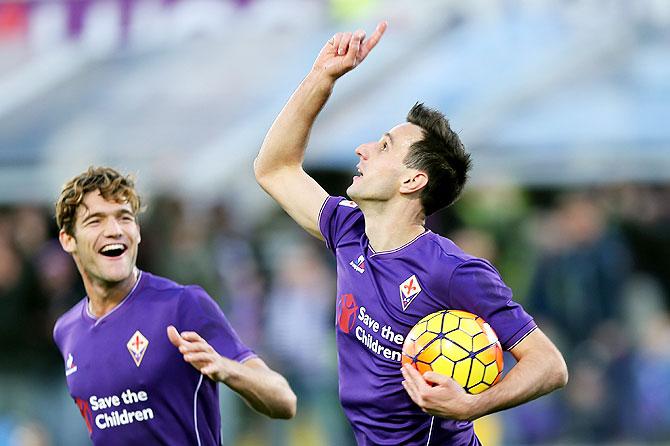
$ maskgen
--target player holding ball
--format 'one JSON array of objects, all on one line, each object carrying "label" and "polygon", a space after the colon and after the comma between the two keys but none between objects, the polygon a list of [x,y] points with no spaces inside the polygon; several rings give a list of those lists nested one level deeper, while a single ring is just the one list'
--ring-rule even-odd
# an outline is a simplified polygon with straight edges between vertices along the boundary
[{"label": "player holding ball", "polygon": [[[330,96],[337,80],[363,62],[380,40],[387,26],[384,21],[367,40],[363,31],[337,33],[324,45],[312,68],[273,123],[253,165],[258,182],[301,227],[324,242],[336,256],[338,276],[336,336],[339,362],[339,391],[342,407],[352,426],[359,445],[479,445],[471,421],[482,416],[529,401],[567,384],[567,369],[562,356],[522,307],[512,300],[512,293],[489,262],[467,255],[450,240],[425,229],[425,217],[453,203],[462,191],[470,165],[470,157],[442,114],[418,103],[408,112],[407,121],[395,126],[377,140],[356,147],[358,173],[346,192],[352,201],[330,195],[303,170],[302,164],[310,132],[316,118]],[[502,347],[512,353],[518,363],[492,388],[477,394],[468,393],[450,377],[430,372],[423,375],[409,364],[401,367],[403,342],[410,329],[425,316],[440,310],[463,310],[484,319],[496,333]]]}]

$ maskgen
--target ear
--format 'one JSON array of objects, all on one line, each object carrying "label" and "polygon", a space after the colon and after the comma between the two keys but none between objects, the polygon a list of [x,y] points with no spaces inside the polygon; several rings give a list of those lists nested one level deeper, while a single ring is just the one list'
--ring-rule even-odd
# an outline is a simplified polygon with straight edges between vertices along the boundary
[{"label": "ear", "polygon": [[421,171],[415,170],[410,170],[403,180],[400,187],[400,193],[406,194],[410,194],[418,192],[422,189],[427,185],[428,179],[427,174]]},{"label": "ear", "polygon": [[71,235],[66,233],[62,228],[59,232],[59,241],[63,249],[70,254],[73,254],[76,249],[76,241],[75,237]]}]

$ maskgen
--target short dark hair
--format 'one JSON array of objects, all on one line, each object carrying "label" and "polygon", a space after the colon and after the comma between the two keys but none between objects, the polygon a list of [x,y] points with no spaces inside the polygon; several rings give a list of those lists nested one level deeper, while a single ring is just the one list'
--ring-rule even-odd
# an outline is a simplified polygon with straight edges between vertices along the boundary
[{"label": "short dark hair", "polygon": [[410,110],[407,116],[407,122],[417,125],[423,129],[423,138],[411,145],[404,161],[406,166],[420,170],[426,173],[428,177],[428,183],[421,192],[420,198],[426,216],[431,214],[454,203],[460,195],[467,180],[471,162],[470,154],[466,151],[459,137],[450,127],[448,121],[442,113],[417,102]]},{"label": "short dark hair", "polygon": [[98,190],[104,199],[121,203],[129,203],[135,216],[142,210],[140,198],[135,189],[134,180],[130,175],[124,176],[114,169],[107,167],[95,167],[91,166],[84,172],[68,181],[63,187],[56,204],[56,221],[59,229],[70,235],[74,235],[75,220],[77,209],[83,202],[84,196],[88,193]]}]

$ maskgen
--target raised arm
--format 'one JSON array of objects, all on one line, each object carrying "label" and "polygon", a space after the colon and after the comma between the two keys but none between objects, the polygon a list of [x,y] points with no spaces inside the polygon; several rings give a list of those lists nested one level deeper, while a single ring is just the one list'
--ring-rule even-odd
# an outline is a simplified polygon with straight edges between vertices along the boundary
[{"label": "raised arm", "polygon": [[169,326],[167,330],[168,337],[173,345],[178,348],[185,360],[204,375],[215,381],[224,383],[242,397],[248,405],[259,412],[272,418],[288,419],[295,416],[297,403],[296,396],[283,376],[272,370],[259,358],[253,358],[241,363],[222,356],[197,333],[190,331],[179,333],[173,326]]},{"label": "raised arm", "polygon": [[313,236],[322,239],[318,225],[319,212],[327,196],[326,192],[315,180],[305,173],[302,165],[307,144],[312,127],[317,116],[331,95],[335,83],[339,78],[362,62],[376,45],[387,28],[386,22],[382,22],[377,27],[372,36],[365,41],[365,31],[337,33],[322,48],[310,72],[301,83],[275,120],[267,134],[254,164],[254,170],[257,181],[266,192],[301,226]]}]

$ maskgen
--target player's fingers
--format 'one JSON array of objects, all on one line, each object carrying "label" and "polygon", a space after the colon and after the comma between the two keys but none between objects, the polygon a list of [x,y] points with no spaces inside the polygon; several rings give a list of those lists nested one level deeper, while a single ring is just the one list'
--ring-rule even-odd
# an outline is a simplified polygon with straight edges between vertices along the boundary
[{"label": "player's fingers", "polygon": [[193,342],[202,341],[203,339],[198,333],[191,331],[185,331],[181,333],[182,338],[188,341]]},{"label": "player's fingers", "polygon": [[180,348],[180,352],[184,353],[191,352],[200,352],[213,353],[214,349],[204,340],[192,342],[185,342]]},{"label": "player's fingers", "polygon": [[350,32],[346,32],[344,33],[343,33],[342,37],[339,43],[337,54],[339,55],[343,55],[347,52],[351,38],[352,33]]},{"label": "player's fingers", "polygon": [[412,392],[416,392],[417,390],[416,378],[411,374],[411,371],[414,370],[411,366],[405,365],[401,368],[404,381],[404,387],[409,388]]},{"label": "player's fingers", "polygon": [[354,33],[351,38],[348,51],[345,57],[345,65],[353,67],[357,64],[360,45],[361,39],[361,35],[357,33]]},{"label": "player's fingers", "polygon": [[338,50],[342,36],[343,33],[339,32],[335,34],[331,38],[328,43],[331,45],[335,53]]},{"label": "player's fingers", "polygon": [[423,378],[429,383],[433,383],[439,385],[449,385],[452,380],[445,375],[430,371],[423,374]]},{"label": "player's fingers", "polygon": [[402,368],[403,376],[408,380],[416,383],[423,380],[420,373],[415,368],[408,364],[404,364]]},{"label": "player's fingers", "polygon": [[211,354],[207,352],[189,352],[184,355],[184,360],[188,362],[193,364],[198,363],[202,363],[202,365],[209,363],[211,360]]},{"label": "player's fingers", "polygon": [[416,388],[417,392],[421,393],[428,391],[433,387],[427,383],[423,375],[415,368],[408,365],[405,365],[408,378],[412,382],[413,382]]},{"label": "player's fingers", "polygon": [[386,21],[383,21],[378,24],[374,32],[367,41],[362,43],[359,58],[361,62],[377,44],[386,30],[388,25]]},{"label": "player's fingers", "polygon": [[401,383],[410,397],[418,406],[422,407],[423,403],[420,393],[414,386],[410,381],[405,380]]},{"label": "player's fingers", "polygon": [[170,341],[174,346],[179,347],[183,344],[183,340],[174,326],[171,325],[167,327],[167,335]]}]

